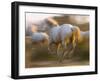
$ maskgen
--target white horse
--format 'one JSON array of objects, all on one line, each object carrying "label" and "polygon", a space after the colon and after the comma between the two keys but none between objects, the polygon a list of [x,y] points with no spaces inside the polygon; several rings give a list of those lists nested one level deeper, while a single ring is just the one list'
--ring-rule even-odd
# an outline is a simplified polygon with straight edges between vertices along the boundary
[{"label": "white horse", "polygon": [[[54,44],[57,46],[57,51],[56,49],[57,52],[57,54],[62,60],[62,56],[63,58],[66,54],[66,50],[67,51],[69,52],[68,53],[73,51],[74,47],[75,49],[76,44],[78,41],[80,37],[80,29],[77,27],[70,24],[65,24],[55,27],[51,28],[50,32],[49,33],[49,45],[48,50],[51,51],[51,47],[53,43]],[[63,50],[63,54],[60,54],[60,57],[59,54],[59,50],[62,46]],[[71,51],[68,51],[69,49]]]},{"label": "white horse", "polygon": [[89,31],[81,31],[80,34],[80,41],[78,42],[83,42],[89,40]]},{"label": "white horse", "polygon": [[42,45],[43,44],[48,43],[49,39],[49,37],[46,33],[40,32],[36,32],[32,33],[32,43],[34,44],[38,44]]},{"label": "white horse", "polygon": [[26,35],[30,36],[34,31],[35,28],[38,32],[48,32],[49,29],[48,28],[55,26],[59,25],[58,24],[58,22],[54,19],[51,17],[50,18],[46,18],[38,21],[37,22],[33,21],[27,21],[26,24]]}]

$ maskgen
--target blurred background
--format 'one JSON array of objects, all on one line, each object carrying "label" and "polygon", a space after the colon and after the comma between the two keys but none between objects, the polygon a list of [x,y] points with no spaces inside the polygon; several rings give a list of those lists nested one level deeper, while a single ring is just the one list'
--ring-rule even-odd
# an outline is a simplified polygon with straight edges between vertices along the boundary
[{"label": "blurred background", "polygon": [[[89,16],[87,15],[81,15],[65,14],[54,14],[38,13],[26,13],[26,18],[25,23],[26,21],[26,28],[25,32],[26,30],[25,37],[25,66],[26,68],[41,67],[49,67],[68,66],[85,65],[89,65],[89,39],[81,42],[78,44],[71,58],[64,57],[66,58],[64,59],[63,63],[57,63],[57,56],[55,55],[49,54],[48,51],[47,47],[48,47],[46,42],[45,44],[41,46],[38,44],[32,44],[32,42],[31,35],[36,28],[37,30],[37,32],[44,32],[48,34],[48,29],[47,31],[48,27],[47,29],[48,26],[52,27],[57,25],[56,24],[60,25],[65,24],[70,24],[75,25],[79,27],[81,31],[89,31]],[[48,21],[48,19],[52,19],[50,18],[54,19],[52,20],[53,24],[52,25],[51,21]]]}]

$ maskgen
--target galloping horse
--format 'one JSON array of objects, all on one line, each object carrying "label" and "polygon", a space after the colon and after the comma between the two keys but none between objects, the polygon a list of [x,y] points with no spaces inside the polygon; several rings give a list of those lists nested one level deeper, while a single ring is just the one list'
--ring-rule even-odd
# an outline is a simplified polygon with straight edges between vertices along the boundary
[{"label": "galloping horse", "polygon": [[[54,43],[57,47],[56,52],[59,58],[59,61],[62,61],[64,56],[67,54],[69,54],[73,52],[76,46],[76,45],[80,38],[80,29],[76,26],[74,26],[70,24],[65,24],[55,27],[51,28],[49,35],[49,43],[48,50],[51,51],[51,47]],[[63,49],[63,53],[61,54],[59,54],[59,50],[62,48]]]},{"label": "galloping horse", "polygon": [[46,43],[48,43],[49,37],[46,33],[42,32],[34,32],[32,35],[32,43],[35,44],[40,44],[41,46]]}]

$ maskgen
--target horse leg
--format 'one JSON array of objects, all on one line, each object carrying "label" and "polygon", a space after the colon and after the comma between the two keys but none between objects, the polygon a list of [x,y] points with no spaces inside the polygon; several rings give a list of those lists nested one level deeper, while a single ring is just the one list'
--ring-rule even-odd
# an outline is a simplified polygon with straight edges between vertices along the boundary
[{"label": "horse leg", "polygon": [[56,45],[52,42],[50,42],[48,46],[48,50],[50,54],[54,54],[55,53],[52,48],[54,46],[52,45]]},{"label": "horse leg", "polygon": [[57,46],[57,55],[59,62],[62,62],[62,53],[60,53],[61,51],[60,50],[61,46],[60,42]]},{"label": "horse leg", "polygon": [[62,62],[64,58],[65,57],[63,57],[65,52],[67,48],[66,43],[65,41],[61,41],[63,42],[61,43],[59,48],[62,47],[62,52],[60,53],[57,52],[58,55],[59,53],[59,62]]},{"label": "horse leg", "polygon": [[59,54],[58,52],[59,56],[58,54],[59,58],[59,62],[62,63],[63,61],[63,54],[64,52],[63,47],[60,43],[61,50]]},{"label": "horse leg", "polygon": [[62,46],[65,50],[66,48],[66,42],[64,41],[62,41]]},{"label": "horse leg", "polygon": [[74,43],[73,42],[72,47],[69,52],[68,56],[69,58],[73,56],[73,53],[76,47],[76,43]]},{"label": "horse leg", "polygon": [[67,37],[66,39],[62,41],[63,51],[62,55],[64,56],[62,56],[64,60],[64,57],[67,53],[69,51],[67,51],[69,47],[68,48],[69,39]]},{"label": "horse leg", "polygon": [[57,44],[57,48],[56,51],[57,55],[59,55],[59,51],[61,44]]},{"label": "horse leg", "polygon": [[70,45],[68,50],[67,55],[65,52],[65,57],[66,55],[69,59],[71,57],[74,51],[73,47]]},{"label": "horse leg", "polygon": [[52,42],[50,42],[48,46],[48,50],[50,54],[52,50],[51,51]]},{"label": "horse leg", "polygon": [[66,54],[66,52],[65,51],[64,57],[67,55],[68,58],[72,57],[74,51],[76,46],[76,43],[71,44],[73,45],[69,44],[68,48],[69,48]]},{"label": "horse leg", "polygon": [[68,49],[66,50],[64,50],[62,55],[62,59],[64,59],[66,55],[68,55],[69,52]]}]

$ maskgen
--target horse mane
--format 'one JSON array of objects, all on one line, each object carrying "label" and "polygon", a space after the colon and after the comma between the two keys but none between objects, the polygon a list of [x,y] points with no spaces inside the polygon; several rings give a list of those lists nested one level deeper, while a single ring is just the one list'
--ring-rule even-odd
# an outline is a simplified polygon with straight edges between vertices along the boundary
[{"label": "horse mane", "polygon": [[31,29],[32,34],[33,33],[38,31],[38,27],[34,24],[32,24]]},{"label": "horse mane", "polygon": [[47,21],[54,26],[59,26],[58,22],[54,19],[50,17],[46,19],[48,20]]}]

